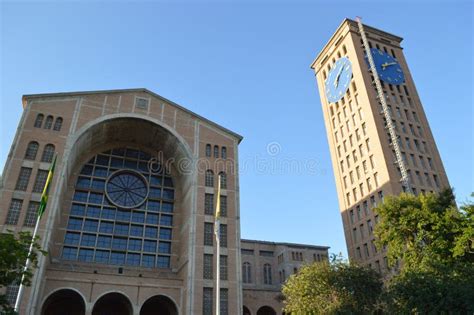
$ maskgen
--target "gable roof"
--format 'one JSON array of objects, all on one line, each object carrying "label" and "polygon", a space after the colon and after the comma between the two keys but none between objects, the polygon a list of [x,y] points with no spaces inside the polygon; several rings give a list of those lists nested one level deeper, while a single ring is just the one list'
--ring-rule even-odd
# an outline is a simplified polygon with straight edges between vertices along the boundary
[{"label": "gable roof", "polygon": [[132,88],[130,89],[123,89],[103,90],[87,91],[65,92],[54,93],[32,94],[24,95],[22,96],[23,106],[25,107],[28,100],[35,98],[53,97],[76,96],[87,95],[100,94],[123,93],[146,93],[151,95],[164,101],[165,102],[170,104],[189,114],[194,117],[199,119],[237,138],[239,144],[244,137],[212,121],[189,110],[188,109],[145,88]]}]

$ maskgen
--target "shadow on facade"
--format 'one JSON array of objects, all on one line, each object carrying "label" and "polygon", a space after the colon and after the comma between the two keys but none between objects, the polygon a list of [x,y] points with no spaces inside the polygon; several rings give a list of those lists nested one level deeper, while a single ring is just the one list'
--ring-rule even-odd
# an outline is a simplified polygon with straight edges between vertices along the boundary
[{"label": "shadow on facade", "polygon": [[43,305],[41,315],[61,315],[65,314],[66,309],[68,315],[85,315],[85,303],[83,299],[80,294],[73,290],[67,289],[62,289],[57,291],[49,296]]},{"label": "shadow on facade", "polygon": [[150,298],[143,304],[140,311],[140,315],[152,315],[156,314],[165,315],[178,315],[178,311],[173,301],[167,297],[161,295],[157,295]]},{"label": "shadow on facade", "polygon": [[257,315],[276,315],[276,311],[272,308],[268,306],[264,306],[260,308],[259,308],[257,312]]},{"label": "shadow on facade", "polygon": [[130,302],[127,297],[122,294],[113,292],[115,293],[109,293],[101,297],[95,304],[91,315],[133,315],[133,308]]}]

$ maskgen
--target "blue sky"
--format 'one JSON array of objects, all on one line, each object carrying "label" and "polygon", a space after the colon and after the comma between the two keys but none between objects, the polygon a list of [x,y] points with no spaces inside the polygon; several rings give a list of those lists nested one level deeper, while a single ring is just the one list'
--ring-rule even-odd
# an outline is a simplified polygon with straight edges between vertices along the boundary
[{"label": "blue sky", "polygon": [[[0,63],[0,166],[4,165],[22,111],[21,95],[37,93],[145,87],[245,136],[240,148],[240,163],[247,165],[241,172],[241,212],[243,237],[263,240],[297,242],[332,246],[330,251],[346,253],[346,249],[319,97],[314,75],[308,66],[345,17],[362,16],[364,23],[404,37],[402,44],[452,186],[456,189],[458,201],[465,201],[473,190],[473,6],[471,1],[386,1],[347,2],[325,1],[192,1],[102,2],[86,1],[42,2],[2,1],[0,5],[1,14]],[[289,170],[280,163],[299,164],[300,170]],[[267,148],[271,143],[279,152],[275,155],[268,155]]]}]

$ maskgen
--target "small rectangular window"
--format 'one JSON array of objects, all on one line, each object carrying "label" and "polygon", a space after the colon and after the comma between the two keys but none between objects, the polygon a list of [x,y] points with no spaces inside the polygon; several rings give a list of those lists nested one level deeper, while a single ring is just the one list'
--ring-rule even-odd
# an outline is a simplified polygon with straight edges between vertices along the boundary
[{"label": "small rectangular window", "polygon": [[261,255],[259,256],[272,257],[274,256],[274,252],[272,251],[270,251],[260,250],[259,254]]},{"label": "small rectangular window", "polygon": [[33,188],[33,192],[36,193],[40,193],[42,192],[48,176],[49,172],[50,171],[44,170],[38,170]]},{"label": "small rectangular window", "polygon": [[22,167],[20,170],[20,171],[17,182],[15,188],[16,190],[25,191],[27,190],[28,185],[32,171],[32,168]]},{"label": "small rectangular window", "polygon": [[227,225],[225,224],[220,224],[220,247],[227,247],[227,240],[228,236],[227,229]]},{"label": "small rectangular window", "polygon": [[221,255],[220,258],[220,279],[223,280],[227,280],[228,278],[228,271],[227,256]]},{"label": "small rectangular window", "polygon": [[36,225],[38,210],[39,206],[39,202],[30,201],[24,221],[23,225],[26,227],[33,227]]},{"label": "small rectangular window", "polygon": [[204,287],[203,290],[203,315],[212,315],[213,313],[213,288]]},{"label": "small rectangular window", "polygon": [[203,271],[203,278],[206,279],[213,279],[213,255],[211,254],[204,254]]},{"label": "small rectangular window", "polygon": [[144,98],[136,98],[136,107],[140,109],[144,109],[144,110],[148,109],[149,101],[148,99]]},{"label": "small rectangular window", "polygon": [[204,245],[207,246],[213,246],[214,232],[214,230],[213,223],[204,222]]},{"label": "small rectangular window", "polygon": [[205,196],[205,214],[209,215],[213,215],[214,213],[214,196],[215,195],[206,193]]},{"label": "small rectangular window", "polygon": [[10,205],[5,223],[7,225],[15,225],[19,222],[18,221],[21,211],[23,203],[23,200],[17,199],[12,199]]}]

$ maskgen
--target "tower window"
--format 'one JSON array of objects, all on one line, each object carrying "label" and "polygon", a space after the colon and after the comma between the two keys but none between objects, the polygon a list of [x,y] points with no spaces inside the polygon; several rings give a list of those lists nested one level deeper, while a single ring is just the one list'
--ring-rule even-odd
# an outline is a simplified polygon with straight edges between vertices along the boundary
[{"label": "tower window", "polygon": [[218,158],[219,156],[219,148],[216,144],[216,146],[214,146],[214,158]]},{"label": "tower window", "polygon": [[50,116],[47,116],[44,127],[44,129],[50,129],[52,128],[53,120],[53,116],[49,115]]},{"label": "tower window", "polygon": [[43,121],[44,119],[44,115],[42,114],[38,114],[35,121],[34,126],[34,127],[39,128],[43,127],[42,126]]},{"label": "tower window", "polygon": [[211,157],[211,146],[210,144],[206,144],[205,153],[206,157]]},{"label": "tower window", "polygon": [[38,142],[34,141],[33,141],[29,143],[25,154],[25,159],[34,160],[36,159],[37,151],[38,153],[39,146]]},{"label": "tower window", "polygon": [[58,131],[60,131],[62,126],[63,120],[61,117],[57,117],[59,118],[56,118],[54,125],[53,130]]},{"label": "tower window", "polygon": [[41,160],[41,162],[44,162],[51,163],[53,159],[55,150],[55,146],[51,144],[47,144],[44,149],[43,152]]}]

